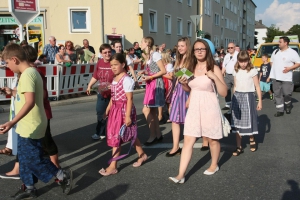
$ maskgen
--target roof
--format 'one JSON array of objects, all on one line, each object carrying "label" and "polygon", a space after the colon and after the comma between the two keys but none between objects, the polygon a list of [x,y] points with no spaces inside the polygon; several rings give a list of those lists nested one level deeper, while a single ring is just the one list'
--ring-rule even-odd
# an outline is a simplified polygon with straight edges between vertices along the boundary
[{"label": "roof", "polygon": [[263,24],[261,23],[261,19],[260,21],[255,21],[255,29],[259,29],[268,28]]}]

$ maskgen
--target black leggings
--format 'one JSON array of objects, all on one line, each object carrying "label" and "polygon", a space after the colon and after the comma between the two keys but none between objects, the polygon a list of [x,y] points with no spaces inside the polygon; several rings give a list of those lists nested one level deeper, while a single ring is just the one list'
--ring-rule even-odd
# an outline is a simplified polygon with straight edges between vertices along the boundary
[{"label": "black leggings", "polygon": [[[43,148],[46,153],[48,153],[49,156],[52,156],[58,154],[58,150],[57,146],[52,137],[51,131],[50,128],[50,120],[48,120],[47,126],[46,130],[45,135],[42,142]],[[16,162],[19,162],[18,157],[18,155],[16,155]]]}]

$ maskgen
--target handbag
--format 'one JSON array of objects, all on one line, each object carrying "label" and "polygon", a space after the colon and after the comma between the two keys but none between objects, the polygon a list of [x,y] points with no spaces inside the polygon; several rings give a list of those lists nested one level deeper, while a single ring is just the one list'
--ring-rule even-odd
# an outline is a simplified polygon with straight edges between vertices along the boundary
[{"label": "handbag", "polygon": [[[228,133],[229,134],[231,130],[231,126],[229,122],[226,117],[222,114],[220,106],[219,107],[219,111],[221,119],[222,127],[223,136],[226,137],[228,137]],[[213,88],[215,93],[218,99],[218,95],[217,93],[215,84],[213,84]]]},{"label": "handbag", "polygon": [[[109,165],[111,162],[119,160],[129,155],[130,151],[136,140],[137,136],[137,128],[131,129],[130,129],[124,124],[120,129],[119,134],[119,143],[118,147],[116,151],[113,155],[112,157],[108,162]],[[118,151],[121,145],[121,141],[125,142],[129,142],[131,139],[131,142],[129,150],[127,154],[125,154],[118,156],[114,158],[114,157]],[[129,126],[135,126],[137,125],[133,123]]]}]

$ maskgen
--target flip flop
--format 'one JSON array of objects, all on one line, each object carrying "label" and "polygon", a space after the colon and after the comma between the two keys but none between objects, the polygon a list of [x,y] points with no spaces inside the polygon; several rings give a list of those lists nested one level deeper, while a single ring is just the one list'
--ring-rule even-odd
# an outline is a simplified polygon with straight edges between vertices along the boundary
[{"label": "flip flop", "polygon": [[118,173],[118,170],[116,169],[109,173],[110,172],[107,172],[103,167],[100,171],[99,169],[99,173],[103,176],[106,176],[113,175]]}]

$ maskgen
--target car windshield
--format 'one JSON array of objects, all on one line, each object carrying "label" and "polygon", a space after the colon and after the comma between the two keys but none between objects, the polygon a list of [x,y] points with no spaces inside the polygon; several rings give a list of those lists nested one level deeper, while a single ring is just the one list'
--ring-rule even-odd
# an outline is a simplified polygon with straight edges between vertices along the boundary
[{"label": "car windshield", "polygon": [[[258,52],[256,57],[259,58],[263,57],[261,56],[267,53],[270,58],[274,50],[278,49],[278,47],[279,49],[278,44],[274,44],[272,45],[262,45]],[[299,55],[299,49],[297,45],[289,45],[289,47],[296,51]]]}]

